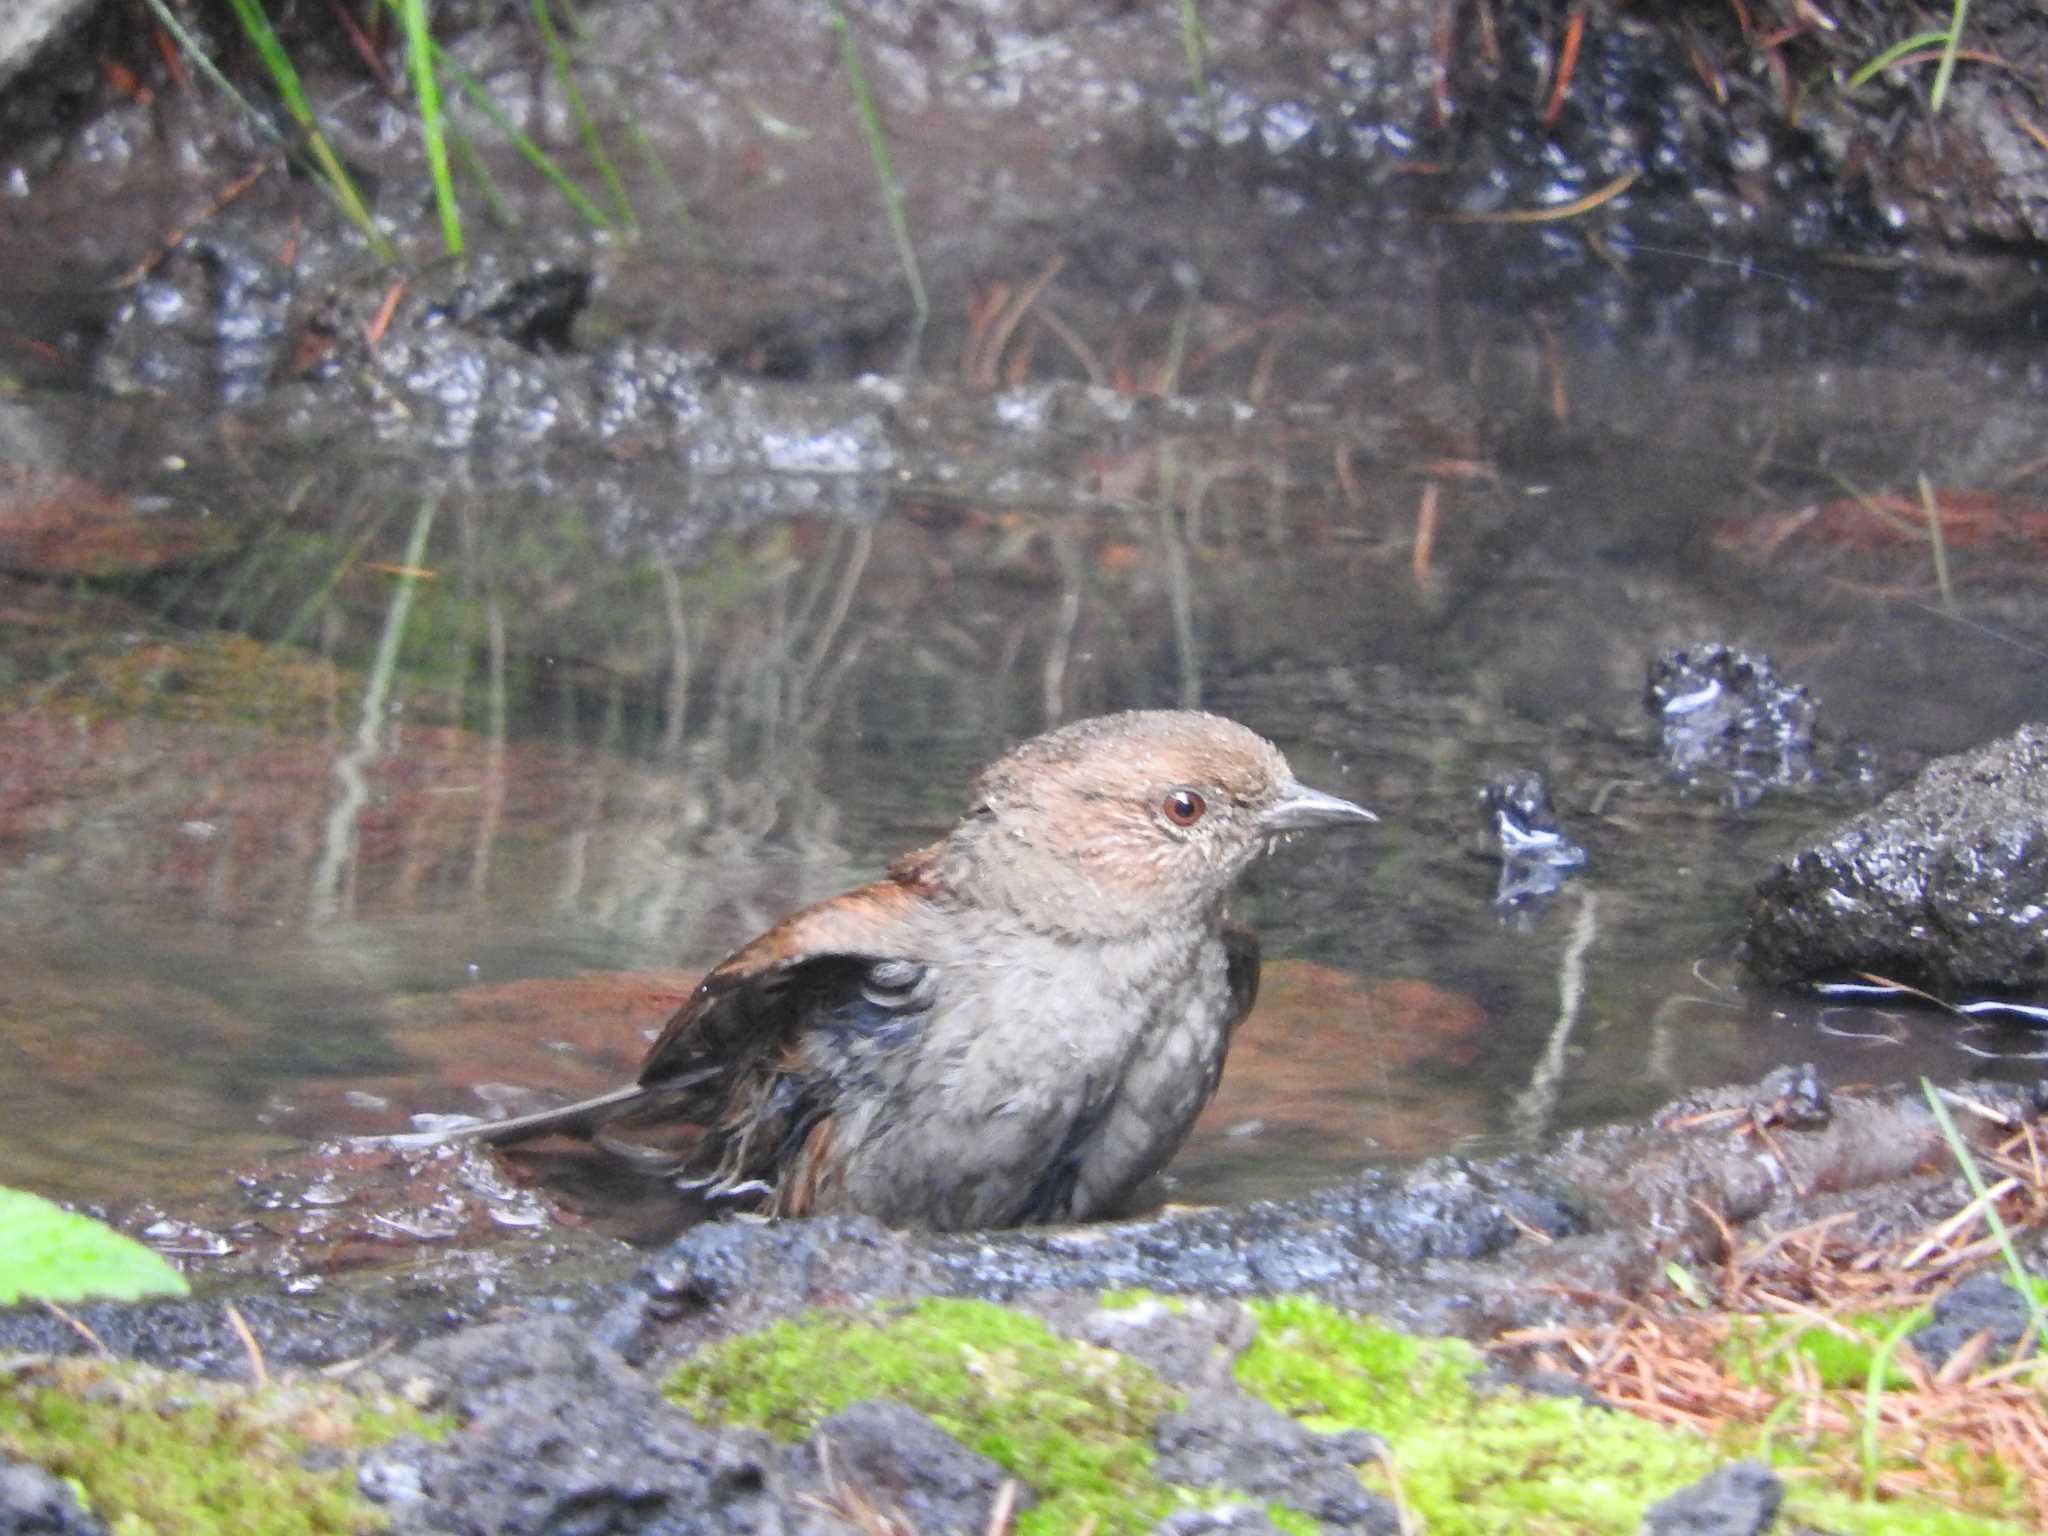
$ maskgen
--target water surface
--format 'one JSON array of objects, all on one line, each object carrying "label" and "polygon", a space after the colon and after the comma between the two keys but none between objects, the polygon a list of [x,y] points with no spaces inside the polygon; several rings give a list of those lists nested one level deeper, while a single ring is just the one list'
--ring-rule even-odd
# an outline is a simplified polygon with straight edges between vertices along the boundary
[{"label": "water surface", "polygon": [[[1305,1189],[1359,1166],[1638,1115],[1684,1090],[1811,1059],[1837,1083],[2036,1070],[1973,1056],[1939,1014],[1837,1010],[1745,984],[1728,958],[1747,890],[1770,865],[1924,761],[2048,715],[2042,600],[2041,370],[2020,348],[1917,321],[1898,293],[1815,270],[1729,279],[1705,316],[1661,310],[1619,277],[1534,308],[1494,301],[1484,267],[1445,259],[1436,292],[1305,298],[1261,314],[1205,303],[1097,339],[1138,359],[1200,358],[1168,397],[1090,386],[1047,338],[1015,387],[959,379],[943,323],[890,379],[727,380],[683,444],[564,446],[512,463],[317,428],[284,409],[156,422],[153,405],[56,391],[38,400],[58,471],[221,531],[215,548],[127,578],[9,577],[0,664],[9,711],[0,753],[0,1177],[103,1204],[209,1190],[268,1154],[533,1087],[584,1090],[628,1066],[688,978],[791,906],[855,884],[948,825],[976,768],[1022,736],[1098,709],[1188,704],[1228,712],[1278,741],[1304,779],[1375,807],[1378,829],[1284,849],[1254,872],[1239,906],[1265,935],[1269,982],[1215,1107],[1170,1173],[1170,1197],[1198,1203]],[[1812,781],[1769,786],[1673,778],[1641,699],[1652,657],[1706,639],[1763,651],[1822,703]],[[1475,799],[1489,774],[1541,769],[1590,863],[1551,899],[1502,909]],[[1938,561],[1853,498],[1918,492],[1976,496]],[[646,971],[588,1009],[462,1002],[517,982]],[[1978,1048],[2024,1052],[2028,1036],[1981,1036]]]}]

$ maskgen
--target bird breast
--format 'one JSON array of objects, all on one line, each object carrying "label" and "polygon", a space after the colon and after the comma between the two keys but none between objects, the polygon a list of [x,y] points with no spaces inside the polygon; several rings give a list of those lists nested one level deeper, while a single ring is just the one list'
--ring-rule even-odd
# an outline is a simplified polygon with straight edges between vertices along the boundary
[{"label": "bird breast", "polygon": [[1214,930],[1188,924],[1168,933],[1082,943],[1021,929],[974,946],[955,946],[928,962],[930,1002],[916,1047],[863,1058],[857,1070],[862,1086],[839,1119],[845,1205],[898,1219],[950,1227],[1077,1219],[1115,1204],[1170,1157],[1213,1088],[1234,1018],[1222,945]]}]

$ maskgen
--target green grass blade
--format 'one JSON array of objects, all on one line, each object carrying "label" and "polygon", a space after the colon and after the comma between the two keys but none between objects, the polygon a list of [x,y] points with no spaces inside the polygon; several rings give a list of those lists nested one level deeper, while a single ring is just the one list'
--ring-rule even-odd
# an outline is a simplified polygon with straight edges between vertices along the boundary
[{"label": "green grass blade", "polygon": [[[494,102],[481,82],[430,39],[431,52],[436,69],[454,84],[470,102],[556,190],[582,218],[597,228],[611,229],[614,221],[594,204],[543,149],[515,125]],[[383,0],[386,8],[396,12],[401,0]]]},{"label": "green grass blade", "polygon": [[2019,1292],[2028,1309],[2037,1351],[2048,1345],[2048,1313],[2034,1283],[2018,1253],[2010,1233],[1992,1202],[1986,1198],[1987,1186],[1938,1091],[1928,1078],[1921,1077],[1921,1087],[1943,1136],[1977,1199],[1983,1207],[1985,1219],[2001,1252],[2013,1285]]},{"label": "green grass blade", "polygon": [[463,237],[444,133],[444,111],[438,78],[434,69],[427,0],[403,0],[400,12],[406,38],[408,67],[417,99],[422,139],[429,167],[445,247],[450,255],[459,255],[463,248]]},{"label": "green grass blade", "polygon": [[1953,73],[1960,41],[1967,18],[1969,0],[1955,0],[1949,28],[1930,94],[1930,110],[1937,114],[1941,111]]},{"label": "green grass blade", "polygon": [[622,131],[638,156],[648,176],[659,190],[661,214],[672,221],[684,239],[687,257],[698,265],[704,265],[707,259],[702,238],[691,215],[688,200],[643,128],[638,124],[629,122]]},{"label": "green grass blade", "polygon": [[531,0],[531,10],[553,64],[558,82],[570,107],[587,153],[606,187],[622,225],[630,230],[637,221],[622,179],[604,146],[601,133],[591,115],[575,78],[574,64],[564,40],[555,25],[548,0]]},{"label": "green grass blade", "polygon": [[1846,88],[1851,91],[1856,90],[1901,58],[1927,47],[1950,44],[1954,33],[1936,30],[1918,33],[1888,47],[1856,70],[1848,79]]},{"label": "green grass blade", "polygon": [[519,222],[517,215],[505,199],[489,169],[468,136],[451,127],[448,132],[449,143],[463,171],[473,179],[487,206],[491,220],[499,227],[510,228]]},{"label": "green grass blade", "polygon": [[1881,1468],[1880,1427],[1885,1384],[1889,1373],[1891,1357],[1907,1334],[1925,1322],[1929,1314],[1925,1307],[1917,1307],[1905,1312],[1872,1349],[1859,1428],[1859,1445],[1862,1477],[1861,1496],[1865,1503],[1875,1502],[1878,1490],[1878,1479]]},{"label": "green grass blade", "polygon": [[257,51],[291,116],[307,137],[308,148],[320,169],[321,177],[346,214],[369,237],[382,260],[394,260],[396,251],[384,240],[352,180],[321,129],[290,57],[257,0],[228,0],[239,24]]},{"label": "green grass blade", "polygon": [[1181,0],[1181,30],[1191,83],[1207,129],[1213,137],[1217,127],[1214,110],[1206,80],[1205,64],[1207,48],[1206,33],[1201,20],[1198,0]]},{"label": "green grass blade", "polygon": [[290,154],[289,143],[267,114],[250,102],[225,76],[164,0],[144,0],[158,21],[173,37],[188,58],[208,80],[242,110],[263,136]]},{"label": "green grass blade", "polygon": [[920,323],[931,313],[911,234],[904,202],[875,102],[860,62],[858,46],[842,4],[833,0],[831,23],[840,36],[842,61],[864,130],[871,160],[880,183],[885,209]]},{"label": "green grass blade", "polygon": [[[311,111],[289,60],[260,10],[252,12],[262,31],[251,35],[268,66],[269,58],[258,38],[267,35],[288,74],[282,78],[272,72],[289,109],[294,94],[307,118],[293,114],[307,129],[314,173],[351,219],[364,233],[381,261],[395,260],[396,251],[378,229],[349,176],[316,126],[311,125]],[[238,91],[163,0],[146,0],[147,5],[201,74],[233,101],[258,128],[260,133],[284,150],[287,156],[305,161],[279,132],[269,116]],[[242,6],[253,5],[253,0],[232,0],[240,20]]]}]

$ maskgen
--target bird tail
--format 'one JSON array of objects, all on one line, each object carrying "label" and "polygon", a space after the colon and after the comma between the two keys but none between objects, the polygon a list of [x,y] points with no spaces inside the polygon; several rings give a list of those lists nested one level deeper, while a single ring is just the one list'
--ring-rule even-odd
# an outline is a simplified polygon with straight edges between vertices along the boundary
[{"label": "bird tail", "polygon": [[375,1144],[398,1147],[426,1147],[469,1142],[506,1146],[554,1134],[591,1138],[603,1124],[632,1108],[650,1092],[641,1084],[631,1084],[574,1103],[501,1120],[472,1122],[430,1130],[375,1138]]}]

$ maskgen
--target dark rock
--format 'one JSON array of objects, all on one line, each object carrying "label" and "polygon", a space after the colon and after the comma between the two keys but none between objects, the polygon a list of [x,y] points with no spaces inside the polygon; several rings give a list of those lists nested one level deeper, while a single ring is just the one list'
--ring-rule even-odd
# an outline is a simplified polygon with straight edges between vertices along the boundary
[{"label": "dark rock", "polygon": [[[830,1506],[851,1510],[853,1501],[882,1512],[894,1527],[917,1532],[919,1536],[983,1536],[1008,1474],[992,1459],[969,1450],[916,1410],[894,1401],[876,1400],[857,1404],[821,1423],[807,1443],[787,1453],[790,1482]],[[1012,1509],[1026,1509],[1035,1499],[1033,1492],[1019,1485]]]},{"label": "dark rock", "polygon": [[829,1217],[795,1222],[714,1221],[688,1231],[656,1256],[628,1288],[627,1299],[600,1318],[596,1336],[635,1359],[652,1348],[665,1327],[704,1319],[715,1313],[721,1328],[737,1330],[845,1295],[891,1297],[933,1290],[925,1263],[910,1238],[866,1217]]},{"label": "dark rock", "polygon": [[1184,1411],[1162,1417],[1155,1431],[1155,1473],[1165,1480],[1196,1487],[1226,1489],[1266,1500],[1283,1502],[1310,1515],[1328,1528],[1395,1535],[1403,1528],[1394,1504],[1362,1487],[1352,1467],[1373,1457],[1379,1448],[1378,1438],[1362,1431],[1319,1436],[1261,1400],[1231,1388],[1209,1388],[1193,1393]]},{"label": "dark rock", "polygon": [[292,272],[272,255],[252,245],[208,237],[187,243],[136,285],[115,313],[96,362],[98,382],[113,393],[212,399],[231,405],[245,404],[266,393],[281,361],[294,282]]},{"label": "dark rock", "polygon": [[1565,872],[1585,865],[1587,851],[1562,833],[1547,782],[1539,772],[1526,771],[1493,778],[1479,791],[1490,853],[1501,859],[1501,875],[1495,899],[1498,905],[1510,906],[1554,893],[1562,884]]},{"label": "dark rock", "polygon": [[574,323],[588,301],[594,275],[586,268],[544,265],[528,269],[479,271],[473,262],[464,282],[428,312],[428,322],[443,318],[484,335],[498,336],[530,351],[570,351]]},{"label": "dark rock", "polygon": [[1910,1336],[1913,1347],[1930,1369],[1938,1370],[1956,1350],[1979,1332],[1989,1333],[1990,1350],[1986,1361],[2004,1360],[2026,1332],[2031,1317],[2025,1301],[2012,1285],[2004,1268],[1972,1275],[1934,1303],[1932,1320]]},{"label": "dark rock", "polygon": [[45,49],[56,43],[92,4],[94,0],[17,0],[9,9],[11,14],[0,26],[0,84],[6,84],[31,67]]},{"label": "dark rock", "polygon": [[0,1459],[0,1536],[105,1536],[106,1528],[100,1520],[83,1510],[71,1486],[39,1466]]},{"label": "dark rock", "polygon": [[1750,1103],[1751,1115],[1757,1123],[1774,1127],[1785,1126],[1811,1130],[1825,1127],[1833,1116],[1833,1101],[1829,1090],[1814,1064],[1802,1063],[1773,1069],[1758,1084]]},{"label": "dark rock", "polygon": [[1237,1358],[1254,1338],[1258,1327],[1250,1312],[1239,1303],[1198,1298],[1143,1298],[1130,1305],[1100,1305],[1092,1294],[1039,1299],[1037,1308],[1056,1332],[1135,1359],[1172,1385],[1184,1388],[1209,1388],[1228,1384]]},{"label": "dark rock", "polygon": [[1262,1510],[1243,1504],[1225,1504],[1208,1508],[1177,1511],[1154,1526],[1153,1536],[1279,1536],[1278,1529]]},{"label": "dark rock", "polygon": [[1659,1502],[1646,1512],[1641,1536],[1762,1536],[1771,1527],[1784,1494],[1783,1485],[1767,1467],[1757,1462],[1743,1461],[1726,1464],[1690,1486]]},{"label": "dark rock", "polygon": [[1804,782],[1814,777],[1813,748],[1818,706],[1803,687],[1780,679],[1770,658],[1714,643],[1668,652],[1651,664],[1644,705],[1660,723],[1663,755],[1673,775],[1686,783],[1705,779],[1726,784],[1730,797],[1738,804],[1750,804],[1768,787]]},{"label": "dark rock", "polygon": [[2028,726],[2007,740],[1933,764],[1913,783],[1838,828],[1826,840],[1788,860],[1759,884],[1752,900],[1743,952],[1753,973],[1775,983],[1866,971],[1928,988],[1941,995],[2038,989],[2048,982],[2048,726]]},{"label": "dark rock", "polygon": [[581,1327],[562,1318],[487,1325],[431,1343],[411,1357],[383,1362],[378,1373],[409,1398],[453,1411],[463,1424],[438,1444],[406,1436],[365,1457],[358,1484],[368,1496],[383,1501],[396,1533],[451,1533],[455,1536],[564,1536],[568,1533],[642,1533],[665,1536],[786,1529],[773,1444],[757,1432],[702,1429],[614,1355],[587,1342]]},{"label": "dark rock", "polygon": [[[403,1343],[473,1320],[482,1307],[473,1292],[467,1297],[453,1282],[433,1285],[431,1294],[409,1293],[403,1285],[378,1286],[359,1295],[338,1296],[310,1305],[298,1297],[254,1293],[234,1298],[270,1366],[316,1366],[370,1352],[397,1336]],[[243,1379],[248,1371],[248,1347],[227,1319],[218,1297],[170,1299],[140,1303],[91,1302],[75,1308],[76,1316],[119,1357],[218,1378]],[[0,1308],[0,1352],[87,1354],[93,1347],[74,1329],[38,1308]]]}]

